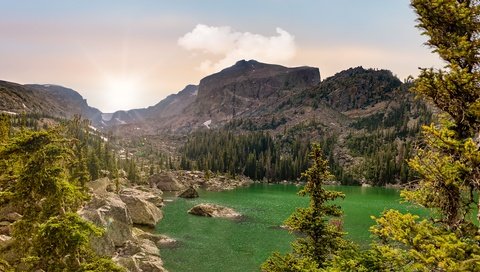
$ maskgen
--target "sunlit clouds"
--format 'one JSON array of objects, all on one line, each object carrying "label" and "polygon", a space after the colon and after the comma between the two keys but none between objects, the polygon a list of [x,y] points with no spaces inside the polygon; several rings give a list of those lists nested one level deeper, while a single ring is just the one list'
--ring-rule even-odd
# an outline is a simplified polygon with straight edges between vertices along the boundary
[{"label": "sunlit clouds", "polygon": [[[243,59],[254,59],[263,62],[283,64],[282,63],[292,59],[296,53],[295,37],[288,32],[280,28],[276,28],[276,35],[270,36],[265,36],[248,32],[239,32],[234,30],[228,26],[209,26],[202,24],[198,24],[192,31],[187,33],[178,39],[178,44],[182,47],[187,50],[198,52],[205,55],[206,59],[199,64],[198,68],[206,72],[215,72],[231,65],[237,61]],[[212,56],[218,60],[209,59],[208,56]]]}]

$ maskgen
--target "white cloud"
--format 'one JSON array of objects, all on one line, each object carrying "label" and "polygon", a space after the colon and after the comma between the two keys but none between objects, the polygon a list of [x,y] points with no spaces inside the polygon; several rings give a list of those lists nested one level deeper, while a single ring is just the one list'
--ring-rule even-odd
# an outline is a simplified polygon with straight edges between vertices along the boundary
[{"label": "white cloud", "polygon": [[237,61],[243,59],[254,59],[260,61],[272,63],[278,63],[287,61],[291,59],[295,56],[296,50],[295,39],[293,35],[280,28],[276,28],[277,35],[273,36],[265,36],[248,32],[237,32],[228,26],[217,27],[198,24],[193,30],[178,39],[178,44],[185,49],[191,51],[200,51],[201,53],[215,55],[217,59],[215,60],[207,59],[199,65],[199,69],[208,72],[217,71],[221,69],[232,65]]}]

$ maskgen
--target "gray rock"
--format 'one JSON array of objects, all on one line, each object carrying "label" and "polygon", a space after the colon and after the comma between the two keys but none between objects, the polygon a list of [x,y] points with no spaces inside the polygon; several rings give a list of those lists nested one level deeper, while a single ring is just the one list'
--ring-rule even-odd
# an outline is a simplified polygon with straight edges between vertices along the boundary
[{"label": "gray rock", "polygon": [[142,271],[139,266],[137,260],[132,256],[130,256],[122,257],[117,256],[113,258],[113,261],[120,265],[121,266],[127,269],[127,271],[132,272],[142,272]]},{"label": "gray rock", "polygon": [[139,265],[142,270],[142,271],[149,272],[166,272],[167,270],[163,268],[163,264],[162,260],[158,257],[155,257],[149,256],[143,259],[140,259],[139,264]]},{"label": "gray rock", "polygon": [[86,184],[89,189],[91,189],[94,194],[99,195],[104,195],[108,193],[107,189],[112,183],[108,177],[104,177],[93,181],[91,181]]},{"label": "gray rock", "polygon": [[134,224],[150,226],[151,227],[155,227],[156,225],[163,217],[162,211],[156,206],[152,202],[147,201],[148,193],[135,189],[130,189],[126,190],[122,190],[120,193],[120,197],[126,205],[129,213]]},{"label": "gray rock", "polygon": [[146,188],[139,186],[135,188],[126,188],[121,190],[120,193],[121,196],[124,195],[132,196],[143,199],[153,204],[157,207],[164,207],[163,198],[160,196],[164,193],[161,190],[157,189],[150,188]]},{"label": "gray rock", "polygon": [[134,237],[138,239],[146,239],[151,241],[155,243],[157,247],[173,245],[178,242],[176,240],[165,235],[157,234],[144,231],[138,228],[133,228],[132,232]]},{"label": "gray rock", "polygon": [[118,251],[118,255],[114,259],[117,263],[128,269],[130,271],[150,271],[154,272],[159,271],[166,271],[163,267],[163,262],[160,257],[158,248],[153,241],[146,239],[134,239],[127,242],[125,246]]},{"label": "gray rock", "polygon": [[198,198],[199,196],[199,194],[198,193],[192,185],[185,190],[179,194],[178,193],[178,197],[185,198]]},{"label": "gray rock", "polygon": [[172,173],[165,172],[163,173],[159,173],[151,176],[148,181],[149,181],[150,187],[158,188],[159,189],[163,191],[179,191],[183,189],[184,187],[174,176]]},{"label": "gray rock", "polygon": [[131,230],[132,220],[127,210],[127,206],[120,198],[120,197],[112,193],[108,193],[101,197],[96,196],[78,213],[84,218],[105,229],[105,233],[100,237],[95,237],[92,241],[92,246],[98,254],[103,255],[112,256],[116,247],[124,245],[129,240],[133,238]]},{"label": "gray rock", "polygon": [[241,214],[230,208],[221,206],[219,205],[204,203],[194,206],[187,212],[194,215],[210,217],[235,218],[237,218],[241,217]]}]

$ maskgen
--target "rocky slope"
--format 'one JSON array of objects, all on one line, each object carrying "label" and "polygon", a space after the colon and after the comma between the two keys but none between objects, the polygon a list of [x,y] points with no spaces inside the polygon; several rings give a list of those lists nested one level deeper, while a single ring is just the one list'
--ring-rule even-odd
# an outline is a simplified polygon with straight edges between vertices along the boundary
[{"label": "rocky slope", "polygon": [[[0,110],[15,112],[45,112],[50,115],[67,117],[79,113],[92,120],[94,124],[113,132],[131,152],[150,156],[148,164],[155,160],[153,153],[162,152],[174,157],[179,146],[185,143],[185,135],[200,129],[226,129],[241,133],[256,131],[265,131],[287,143],[300,139],[320,141],[330,138],[335,140],[333,154],[339,165],[349,171],[358,172],[358,176],[363,179],[364,166],[356,167],[370,163],[365,156],[373,158],[387,151],[378,149],[378,144],[401,145],[411,145],[411,141],[421,124],[429,121],[430,111],[424,104],[416,102],[408,91],[409,83],[403,83],[389,71],[357,67],[342,71],[322,81],[318,68],[306,67],[288,68],[282,66],[242,60],[219,72],[202,79],[198,85],[189,85],[178,93],[170,96],[151,107],[102,115],[98,110],[93,109],[74,91],[56,86],[36,85],[22,85],[0,81]],[[398,154],[402,150],[391,147],[388,152],[391,157],[404,158]],[[369,137],[377,141],[365,142]]]},{"label": "rocky slope", "polygon": [[177,94],[168,97],[153,107],[142,110],[134,110],[127,112],[128,116],[117,115],[120,121],[110,123],[114,129],[130,135],[140,134],[157,134],[161,132],[187,133],[193,130],[204,127],[211,128],[220,127],[232,120],[239,118],[256,116],[259,111],[261,115],[264,109],[273,104],[277,104],[292,94],[317,85],[320,81],[320,74],[318,68],[306,67],[287,68],[282,66],[262,63],[252,60],[248,61],[242,60],[232,66],[212,75],[206,77],[201,80],[198,86],[190,85]]},{"label": "rocky slope", "polygon": [[53,117],[70,118],[77,114],[89,119],[97,126],[102,126],[101,112],[98,109],[90,107],[85,99],[78,93],[71,89],[55,85],[23,85],[5,81],[0,81],[0,112],[7,112],[13,114],[18,114],[22,113],[48,115]]},{"label": "rocky slope", "polygon": [[176,94],[170,95],[155,105],[142,109],[135,109],[127,111],[118,111],[111,114],[103,114],[103,120],[108,127],[129,124],[136,124],[141,125],[147,122],[153,122],[159,119],[178,115],[182,113],[184,109],[194,102],[197,96],[198,90],[198,86],[194,85],[187,85],[185,88]]}]

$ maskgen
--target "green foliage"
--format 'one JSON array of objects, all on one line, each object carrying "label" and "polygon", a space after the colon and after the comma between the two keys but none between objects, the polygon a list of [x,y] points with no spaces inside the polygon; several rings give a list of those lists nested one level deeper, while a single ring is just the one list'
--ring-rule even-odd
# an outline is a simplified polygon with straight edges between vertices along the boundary
[{"label": "green foliage", "polygon": [[[417,216],[392,210],[386,211],[380,218],[376,218],[376,225],[370,229],[377,239],[370,249],[350,258],[345,255],[334,260],[333,267],[344,268],[349,263],[375,271],[480,271],[480,241],[478,221],[472,220],[471,214],[475,207],[480,189],[480,144],[479,139],[480,119],[479,102],[480,104],[479,65],[479,55],[480,5],[479,1],[441,0],[412,0],[412,5],[419,16],[419,26],[429,38],[428,43],[447,64],[444,70],[424,69],[415,84],[414,90],[444,112],[440,117],[440,124],[423,127],[424,143],[413,158],[409,161],[409,166],[418,173],[420,180],[409,190],[402,191],[402,195],[405,199],[433,210],[432,219],[421,219]],[[477,220],[480,219],[480,211],[477,211]],[[387,262],[390,267],[381,267]]]},{"label": "green foliage", "polygon": [[[72,132],[68,130],[68,126],[61,126],[47,131],[32,131],[25,129],[17,135],[10,138],[6,144],[0,147],[0,193],[2,197],[1,205],[7,204],[15,207],[24,216],[14,223],[12,235],[16,254],[16,259],[10,265],[24,269],[35,270],[41,269],[47,271],[82,271],[83,266],[90,263],[96,263],[99,259],[89,247],[89,236],[102,234],[100,229],[80,218],[76,212],[88,197],[84,186],[88,176],[85,172],[84,162],[76,152],[81,152],[83,148],[77,148],[82,139],[70,138]],[[116,267],[110,260],[111,266]]]},{"label": "green foliage", "polygon": [[411,214],[403,214],[394,210],[388,210],[381,217],[376,219],[376,226],[372,227],[372,233],[376,235],[379,239],[378,249],[382,255],[392,256],[396,256],[396,262],[400,271],[478,271],[480,268],[480,237],[475,234],[476,230],[475,228],[459,231],[452,231],[449,229],[443,228],[425,219],[419,221],[419,217]]},{"label": "green foliage", "polygon": [[[480,271],[480,216],[478,195],[480,191],[480,86],[480,57],[478,53],[480,48],[480,21],[480,2],[473,0],[412,0],[412,5],[419,17],[419,26],[429,38],[427,43],[447,63],[443,70],[423,69],[414,87],[414,91],[432,103],[445,113],[440,117],[440,124],[423,127],[424,143],[409,162],[409,166],[419,174],[419,181],[409,189],[401,192],[405,199],[429,208],[433,212],[431,219],[420,219],[417,215],[403,214],[394,210],[385,211],[380,218],[374,218],[377,224],[370,229],[376,239],[369,249],[361,251],[354,247],[346,247],[338,252],[324,270],[329,271]],[[471,215],[477,202],[477,220],[473,220]]]},{"label": "green foliage", "polygon": [[82,219],[75,213],[70,213],[50,217],[46,222],[42,223],[38,226],[38,234],[33,237],[33,242],[32,255],[35,258],[30,257],[34,262],[32,263],[33,267],[41,267],[48,271],[78,270],[82,262],[85,262],[89,254],[92,254],[89,249],[89,238],[93,235],[99,236],[103,231],[92,224]]},{"label": "green foliage", "polygon": [[431,46],[447,64],[444,70],[424,69],[415,84],[414,91],[430,101],[445,112],[439,125],[424,126],[424,135],[426,146],[418,151],[418,155],[410,161],[410,166],[420,173],[421,177],[419,185],[416,190],[404,193],[407,199],[441,212],[441,221],[454,230],[473,224],[468,215],[475,200],[473,196],[480,191],[480,155],[478,138],[480,127],[480,86],[478,80],[480,73],[477,68],[480,63],[478,54],[480,43],[478,33],[480,26],[478,19],[480,15],[480,7],[478,1],[465,1],[413,0],[412,5],[419,16],[419,26],[429,38],[427,44]]},{"label": "green foliage", "polygon": [[342,214],[340,207],[334,204],[328,204],[328,202],[345,196],[339,192],[325,190],[322,185],[333,177],[328,170],[328,162],[322,158],[322,152],[318,144],[313,144],[310,156],[313,165],[301,175],[306,181],[306,185],[298,194],[302,196],[308,195],[310,199],[309,207],[305,208],[299,208],[286,220],[285,224],[291,231],[300,233],[302,237],[297,239],[292,245],[293,252],[283,256],[277,253],[267,260],[262,266],[262,271],[318,271],[326,265],[338,251],[346,246],[346,242],[342,238],[344,234],[337,225],[331,223],[332,218],[340,217]]},{"label": "green foliage", "polygon": [[0,114],[0,143],[1,143],[7,140],[9,136],[10,132],[11,123],[10,116],[9,116],[5,114]]},{"label": "green foliage", "polygon": [[125,272],[126,270],[114,264],[110,259],[102,258],[97,258],[97,259],[91,262],[82,264],[80,271],[83,272]]},{"label": "green foliage", "polygon": [[189,170],[193,169],[207,171],[228,173],[233,176],[237,174],[243,174],[255,180],[267,179],[272,181],[291,180],[295,180],[307,166],[307,162],[308,144],[301,141],[297,140],[283,144],[282,142],[276,140],[267,133],[259,132],[253,132],[241,134],[237,134],[231,131],[212,131],[208,130],[195,133],[189,137],[186,143],[180,150],[181,155],[180,164],[181,169]]},{"label": "green foliage", "polygon": [[[478,106],[480,99],[480,88],[478,82],[478,52],[480,44],[478,39],[480,7],[478,1],[440,0],[412,0],[412,5],[419,16],[419,26],[429,38],[428,43],[447,63],[445,70],[424,69],[415,84],[414,90],[446,113],[440,117],[441,124],[423,127],[424,143],[413,158],[409,161],[409,166],[418,173],[420,180],[411,189],[401,192],[404,198],[434,211],[432,220],[422,219],[417,216],[392,210],[386,211],[380,218],[376,218],[376,225],[370,229],[377,239],[370,249],[350,257],[344,255],[335,259],[332,267],[344,268],[349,264],[376,271],[480,271],[480,240],[478,224],[471,217],[480,187],[480,155],[478,138],[480,125],[480,112]],[[388,267],[383,266],[388,263]]]}]

